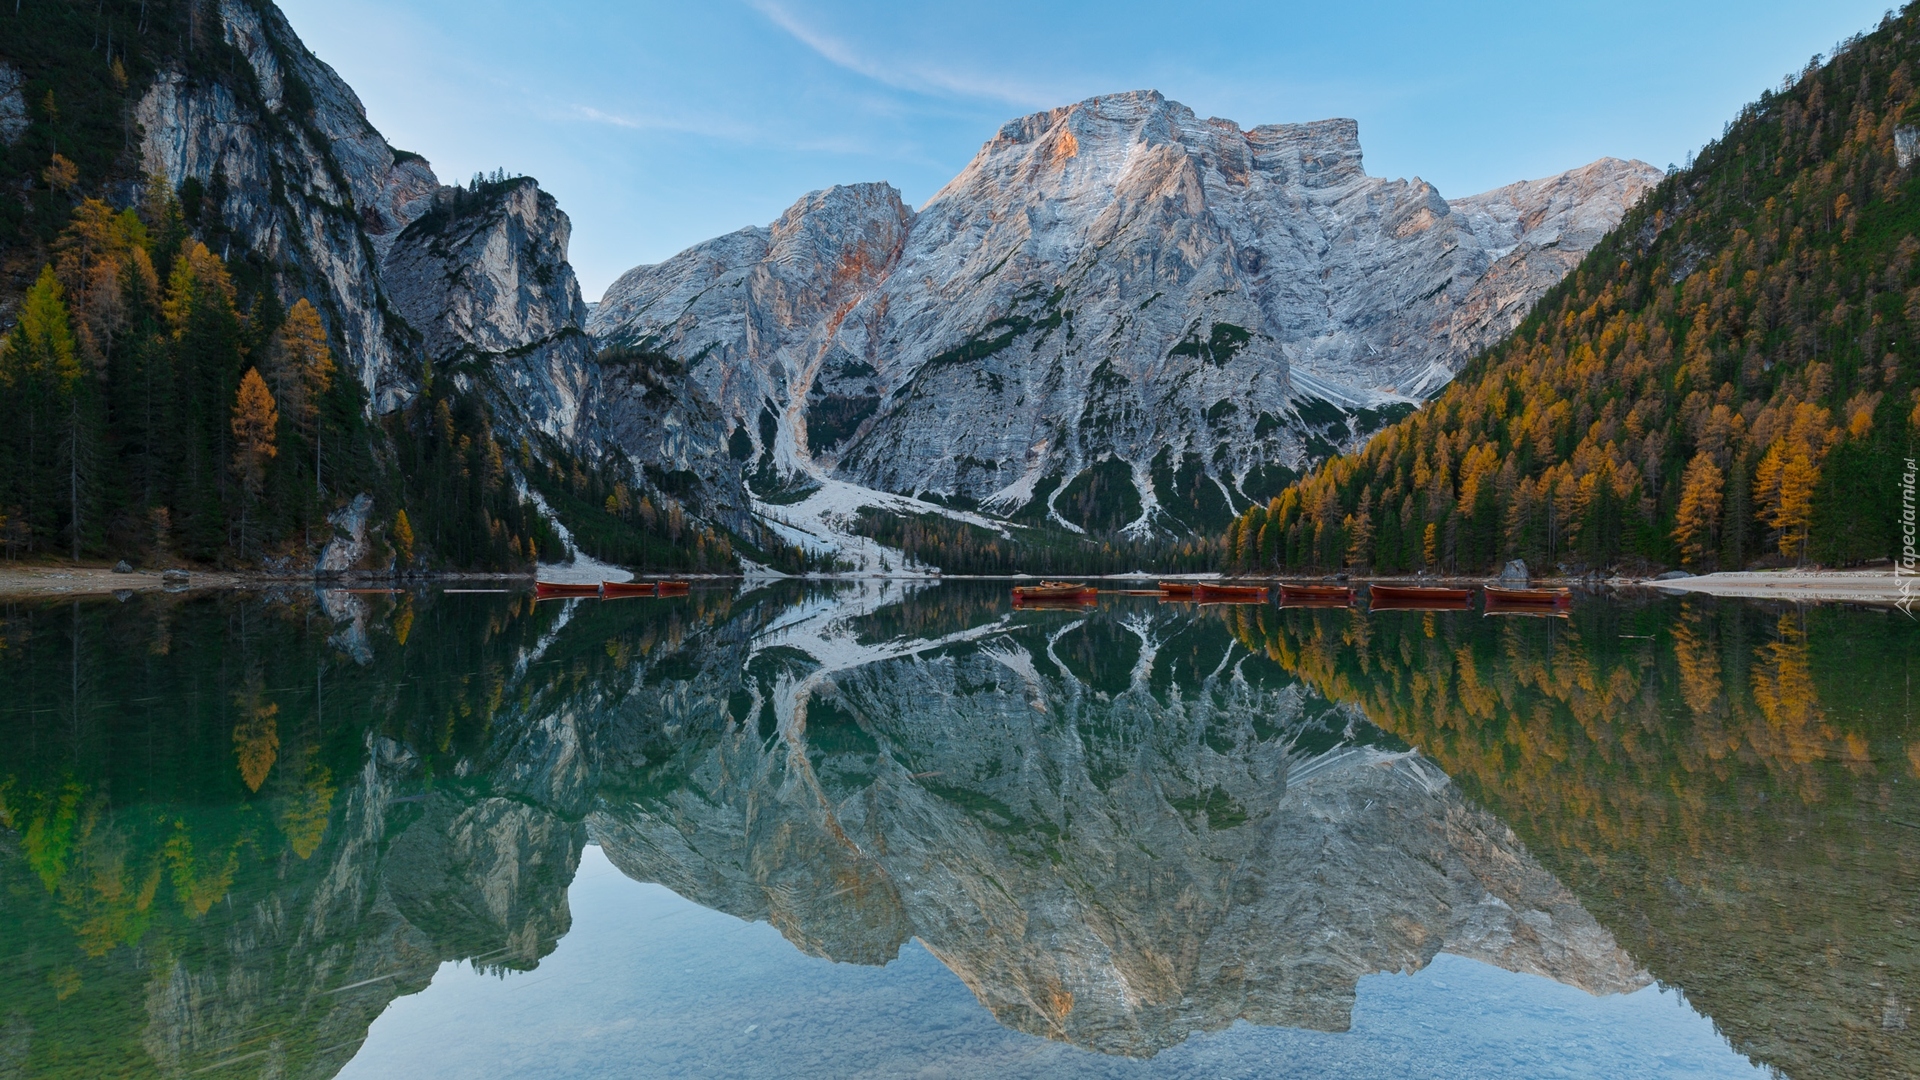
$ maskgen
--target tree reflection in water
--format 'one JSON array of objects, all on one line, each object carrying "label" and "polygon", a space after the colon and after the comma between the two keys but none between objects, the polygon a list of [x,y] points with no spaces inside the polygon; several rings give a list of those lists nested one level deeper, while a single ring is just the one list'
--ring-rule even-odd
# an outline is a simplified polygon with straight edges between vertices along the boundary
[{"label": "tree reflection in water", "polygon": [[565,891],[590,835],[624,871],[714,908],[770,923],[802,950],[848,962],[883,964],[917,936],[1009,1027],[1111,1053],[1144,1055],[1236,1020],[1343,1031],[1360,975],[1421,967],[1442,949],[1608,993],[1658,979],[1682,987],[1746,1052],[1795,1076],[1893,1073],[1917,1060],[1906,1026],[1914,970],[1905,928],[1920,807],[1909,807],[1920,746],[1906,720],[1905,655],[1920,637],[1880,613],[1687,601],[1581,604],[1570,621],[1182,606],[1115,598],[1094,612],[1009,612],[1001,586],[867,584],[697,591],[673,600],[540,604],[514,597],[285,593],[6,607],[0,630],[0,860],[11,916],[1,921],[0,1058],[36,1075],[181,1074],[231,1063],[240,1073],[329,1076],[354,1053],[373,1017],[452,958],[505,970],[535,967],[569,926]]}]

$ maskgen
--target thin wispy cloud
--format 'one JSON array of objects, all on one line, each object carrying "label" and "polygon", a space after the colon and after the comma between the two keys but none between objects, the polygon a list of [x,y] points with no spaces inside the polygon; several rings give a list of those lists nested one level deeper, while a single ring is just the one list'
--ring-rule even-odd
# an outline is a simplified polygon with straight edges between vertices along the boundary
[{"label": "thin wispy cloud", "polygon": [[1044,108],[1057,103],[1061,92],[1027,85],[995,75],[950,71],[922,63],[903,69],[875,61],[844,41],[805,22],[777,0],[745,0],[749,6],[790,37],[830,63],[842,69],[896,89],[920,93],[932,93],[998,101],[1024,108]]}]

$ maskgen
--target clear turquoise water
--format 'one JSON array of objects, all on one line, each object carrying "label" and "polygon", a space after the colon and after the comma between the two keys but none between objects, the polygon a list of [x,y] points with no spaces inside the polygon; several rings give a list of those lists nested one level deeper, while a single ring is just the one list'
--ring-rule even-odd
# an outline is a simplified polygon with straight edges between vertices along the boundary
[{"label": "clear turquoise water", "polygon": [[915,941],[884,967],[857,966],[803,955],[765,923],[748,923],[698,906],[657,885],[632,882],[590,846],[568,896],[575,920],[570,934],[536,971],[494,976],[460,963],[444,964],[424,992],[396,1000],[373,1025],[365,1046],[339,1075],[344,1078],[476,1077],[579,1078],[642,1076],[715,1077],[1356,1077],[1755,1077],[1766,1073],[1739,1055],[1677,991],[1653,986],[1627,994],[1596,996],[1552,981],[1445,954],[1413,975],[1375,974],[1360,979],[1352,1030],[1338,1034],[1238,1024],[1223,1032],[1199,1035],[1148,1060],[1103,1055],[1002,1028],[953,973]]},{"label": "clear turquoise water", "polygon": [[1569,619],[1185,605],[1107,594],[1094,609],[1012,611],[1000,582],[702,587],[683,599],[536,604],[526,595],[277,593],[0,605],[0,1077],[1194,1076],[1198,1077],[1907,1076],[1920,1072],[1911,1004],[1920,987],[1920,732],[1910,690],[1920,625],[1883,610],[1629,596],[1582,598]]}]

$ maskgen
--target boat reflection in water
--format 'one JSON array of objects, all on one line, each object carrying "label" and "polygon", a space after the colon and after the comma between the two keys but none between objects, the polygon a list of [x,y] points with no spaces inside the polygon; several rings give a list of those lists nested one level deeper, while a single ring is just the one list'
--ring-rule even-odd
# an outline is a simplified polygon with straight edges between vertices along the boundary
[{"label": "boat reflection in water", "polygon": [[[943,964],[1005,1030],[1147,1066],[1213,1046],[1194,1033],[1354,1027],[1356,987],[1378,973],[1422,971],[1442,953],[1606,997],[1678,986],[1746,1056],[1796,1077],[1892,1075],[1919,1062],[1908,1026],[1916,800],[1904,698],[1871,684],[1920,638],[1882,613],[1689,601],[1585,602],[1567,619],[1488,620],[1458,612],[1161,605],[1155,597],[1113,597],[1094,610],[1013,610],[1004,585],[870,583],[693,592],[644,604],[534,603],[532,597],[301,593],[9,607],[0,633],[7,914],[0,1053],[33,1075],[334,1075],[387,1008],[416,1052],[454,1060],[405,1018],[440,999],[446,962],[506,974],[554,963],[573,921],[568,892],[590,842],[625,876],[776,931],[800,953],[907,975]],[[841,1075],[848,1058],[771,1057],[742,1043],[727,1073]],[[678,1026],[753,1012],[754,989],[734,987],[739,1001],[679,1001]],[[349,1074],[398,1071],[403,1045],[375,1038]],[[827,1041],[874,1019],[828,1013],[809,1020]],[[677,965],[632,976],[670,988],[698,984]],[[727,936],[715,931],[699,964],[725,966]],[[1747,1065],[1719,1042],[1729,1076]]]}]

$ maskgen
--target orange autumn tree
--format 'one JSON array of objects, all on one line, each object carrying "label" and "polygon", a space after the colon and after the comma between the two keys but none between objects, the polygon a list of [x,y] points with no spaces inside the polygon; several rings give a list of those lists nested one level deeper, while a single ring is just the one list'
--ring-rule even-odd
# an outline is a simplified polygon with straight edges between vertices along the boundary
[{"label": "orange autumn tree", "polygon": [[321,397],[330,389],[336,369],[327,342],[327,335],[316,308],[303,297],[290,310],[285,321],[275,335],[269,352],[267,377],[282,411],[288,415],[297,430],[314,443],[315,491],[321,492],[321,446],[319,418]]},{"label": "orange autumn tree", "polygon": [[235,443],[233,468],[248,497],[242,504],[241,547],[243,554],[246,547],[246,505],[258,499],[264,486],[266,465],[278,454],[276,442],[279,418],[272,394],[256,368],[250,368],[242,380],[233,409],[231,425]]},{"label": "orange autumn tree", "polygon": [[1709,453],[1702,451],[1689,465],[1683,478],[1681,499],[1676,515],[1674,538],[1680,545],[1686,561],[1692,565],[1699,565],[1717,550],[1717,537],[1724,500],[1724,476]]}]

